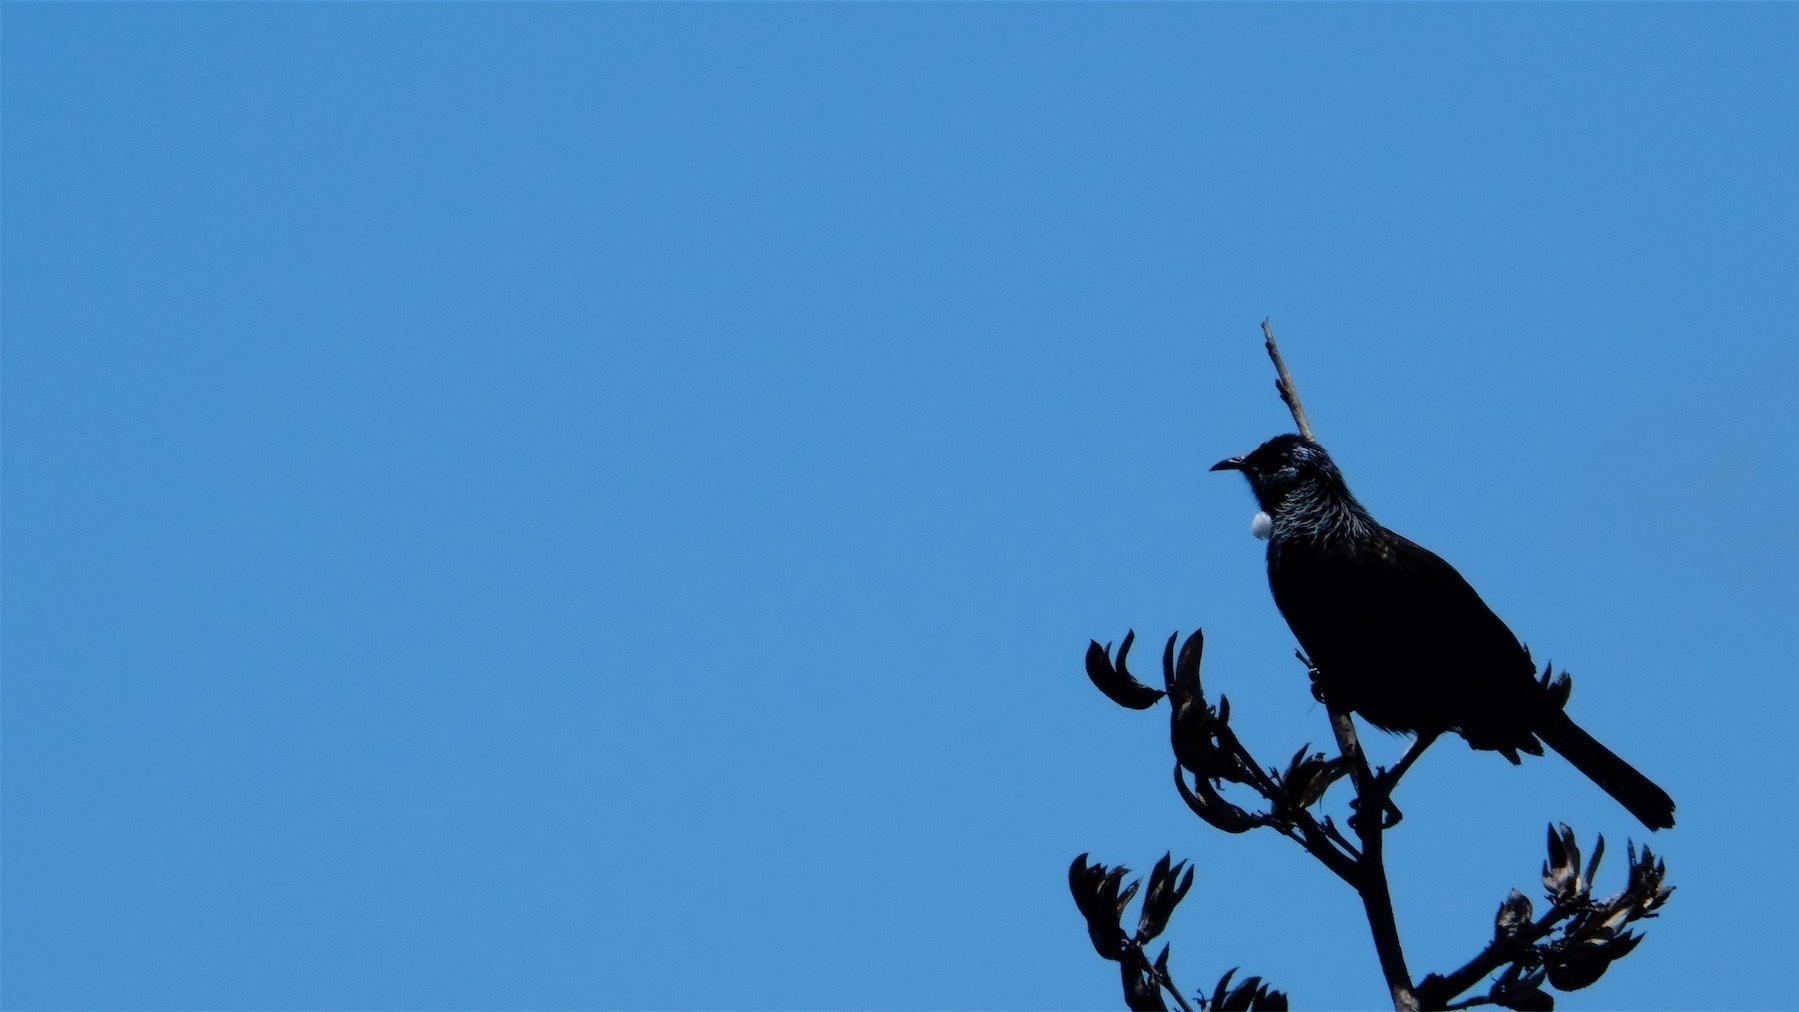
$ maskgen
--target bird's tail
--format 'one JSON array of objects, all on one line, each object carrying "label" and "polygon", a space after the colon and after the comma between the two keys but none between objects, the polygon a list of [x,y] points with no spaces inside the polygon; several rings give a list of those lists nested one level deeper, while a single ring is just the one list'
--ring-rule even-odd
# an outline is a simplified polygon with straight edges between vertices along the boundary
[{"label": "bird's tail", "polygon": [[1578,726],[1562,710],[1552,710],[1537,733],[1538,737],[1628,810],[1652,831],[1674,826],[1675,803],[1665,791]]}]

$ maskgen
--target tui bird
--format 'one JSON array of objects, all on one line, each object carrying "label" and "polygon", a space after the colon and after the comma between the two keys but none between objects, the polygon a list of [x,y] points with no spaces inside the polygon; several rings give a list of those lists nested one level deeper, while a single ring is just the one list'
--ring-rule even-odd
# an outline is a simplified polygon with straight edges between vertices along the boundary
[{"label": "tui bird", "polygon": [[1324,695],[1382,730],[1432,738],[1447,731],[1457,732],[1475,749],[1498,751],[1516,765],[1521,752],[1540,756],[1546,743],[1653,830],[1674,826],[1674,801],[1664,791],[1569,719],[1551,687],[1537,679],[1528,651],[1455,569],[1432,552],[1381,526],[1351,494],[1341,474],[1322,446],[1299,435],[1275,436],[1249,454],[1221,461],[1210,469],[1242,471],[1272,525],[1266,556],[1273,599],[1314,666]]}]

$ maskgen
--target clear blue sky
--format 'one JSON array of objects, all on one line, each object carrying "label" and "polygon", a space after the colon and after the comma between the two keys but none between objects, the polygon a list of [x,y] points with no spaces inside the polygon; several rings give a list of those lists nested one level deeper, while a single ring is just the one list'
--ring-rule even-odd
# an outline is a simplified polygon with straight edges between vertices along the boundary
[{"label": "clear blue sky", "polygon": [[[1256,332],[1272,316],[1322,438],[1376,516],[1453,561],[1538,654],[1572,670],[1578,719],[1677,796],[1680,828],[1657,836],[1680,892],[1637,953],[1563,1008],[1772,1006],[1792,1002],[1799,723],[1799,7],[1765,6],[1142,6],[8,5],[4,8],[3,1002],[13,1008],[1116,1007],[1117,975],[1091,952],[1063,879],[1077,852],[1144,869],[1167,848],[1201,870],[1171,932],[1176,976],[1194,990],[1239,964],[1312,1006],[1378,1006],[1384,995],[1355,897],[1278,837],[1223,838],[1188,816],[1170,786],[1164,714],[1117,710],[1081,674],[1084,645],[1139,630],[1146,674],[1167,632],[1205,626],[1208,686],[1231,695],[1241,735],[1272,761],[1329,734],[1267,593],[1243,482],[1204,467],[1288,428]],[[1535,893],[1546,822],[1641,839],[1633,820],[1557,759],[1512,766],[1453,743],[1412,774],[1391,846],[1399,917],[1418,974],[1471,956],[1509,888]]]}]

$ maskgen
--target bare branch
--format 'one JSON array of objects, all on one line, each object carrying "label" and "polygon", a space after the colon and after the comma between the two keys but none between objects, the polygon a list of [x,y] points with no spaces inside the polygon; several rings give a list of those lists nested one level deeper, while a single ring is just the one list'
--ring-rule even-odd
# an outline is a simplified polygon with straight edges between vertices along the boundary
[{"label": "bare branch", "polygon": [[1406,964],[1392,903],[1383,860],[1383,836],[1389,799],[1376,783],[1363,754],[1349,712],[1327,703],[1332,728],[1342,753],[1351,763],[1351,777],[1357,793],[1356,805],[1358,812],[1353,824],[1361,843],[1361,854],[1355,886],[1362,899],[1381,968],[1396,1012],[1416,1012],[1420,1007]]},{"label": "bare branch", "polygon": [[1301,435],[1308,439],[1314,439],[1314,435],[1290,374],[1279,351],[1269,319],[1264,319],[1261,325],[1265,340],[1265,348],[1277,371],[1277,391],[1289,409]]}]

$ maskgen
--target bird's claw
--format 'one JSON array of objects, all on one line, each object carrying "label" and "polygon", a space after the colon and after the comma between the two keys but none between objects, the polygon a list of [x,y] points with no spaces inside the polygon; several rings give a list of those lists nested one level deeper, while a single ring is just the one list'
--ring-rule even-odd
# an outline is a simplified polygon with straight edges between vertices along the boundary
[{"label": "bird's claw", "polygon": [[1310,691],[1316,702],[1328,705],[1322,681],[1322,675],[1318,668],[1310,662],[1302,652],[1296,651],[1296,656],[1306,665],[1310,686]]},{"label": "bird's claw", "polygon": [[[1394,828],[1403,820],[1403,812],[1384,793],[1380,793],[1382,804],[1380,816],[1380,827],[1382,831]],[[1348,801],[1352,813],[1346,820],[1351,829],[1360,832],[1361,798],[1356,796]]]}]

